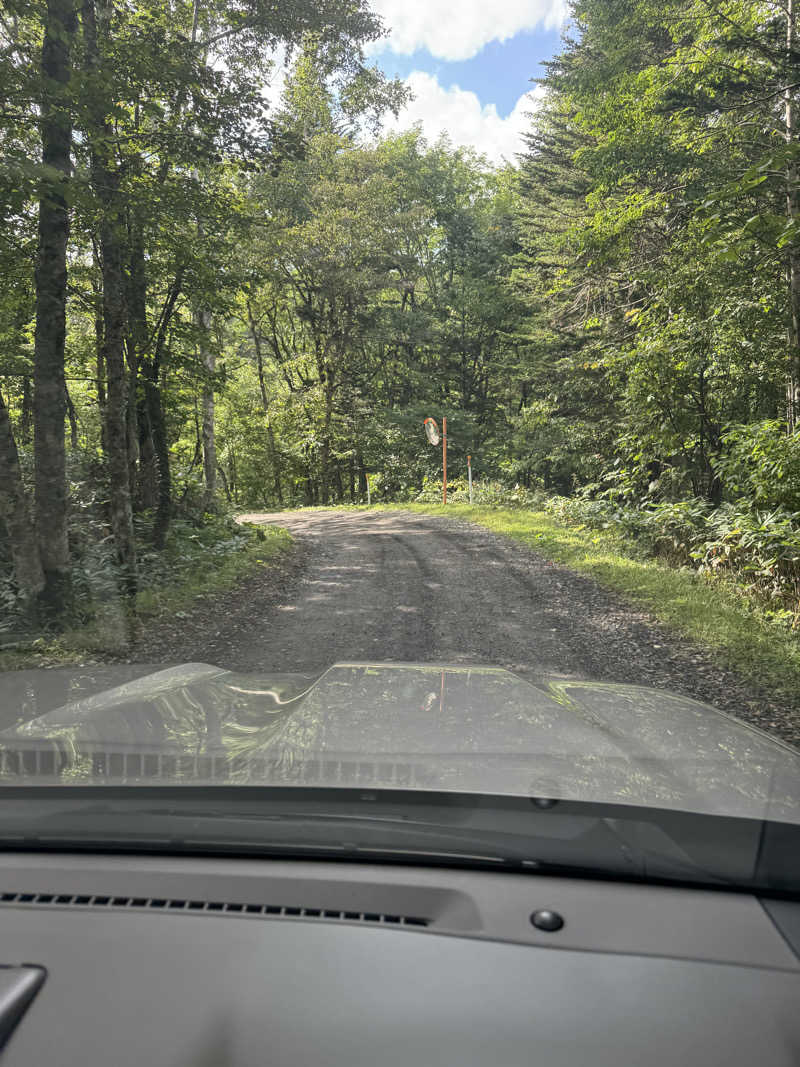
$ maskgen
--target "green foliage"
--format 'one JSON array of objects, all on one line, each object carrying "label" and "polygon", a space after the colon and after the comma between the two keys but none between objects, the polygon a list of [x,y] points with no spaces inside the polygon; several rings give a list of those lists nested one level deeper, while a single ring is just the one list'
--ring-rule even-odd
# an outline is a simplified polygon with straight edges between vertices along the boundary
[{"label": "green foliage", "polygon": [[800,432],[786,433],[785,427],[775,419],[731,427],[722,437],[725,449],[716,460],[716,468],[727,489],[733,496],[751,500],[759,508],[782,508],[791,511],[800,511]]},{"label": "green foliage", "polygon": [[[519,167],[493,168],[474,152],[412,132],[381,137],[380,115],[402,109],[407,93],[367,64],[365,48],[382,30],[365,2],[249,3],[247,17],[225,4],[137,0],[92,24],[93,0],[79,9],[73,76],[60,101],[72,120],[74,173],[66,182],[71,219],[65,368],[68,404],[71,557],[78,612],[89,618],[118,598],[121,561],[109,462],[108,411],[124,426],[142,597],[212,561],[242,558],[241,531],[225,528],[225,511],[365,501],[368,481],[375,500],[437,501],[442,455],[423,439],[423,418],[447,416],[451,502],[466,501],[466,456],[473,456],[476,506],[505,509],[546,507],[559,521],[628,538],[641,551],[702,572],[732,577],[778,611],[796,612],[796,517],[800,510],[800,344],[791,324],[800,318],[800,151],[779,102],[800,83],[800,51],[785,6],[748,0],[712,5],[703,0],[572,0],[570,37],[549,64]],[[32,497],[34,308],[38,189],[56,178],[41,162],[41,130],[31,121],[44,91],[38,65],[45,9],[21,2],[0,30],[0,87],[9,103],[0,120],[0,275],[0,375],[21,455],[24,489]],[[126,381],[111,405],[107,344],[109,248],[119,259],[120,361]],[[17,602],[8,539],[0,528],[0,608],[13,623]],[[280,104],[267,111],[263,89],[274,76],[278,44],[291,56],[291,71]]]},{"label": "green foliage", "polygon": [[141,615],[179,614],[181,607],[189,604],[194,597],[223,589],[262,566],[271,563],[291,546],[291,539],[286,531],[273,527],[249,526],[218,516],[210,519],[200,527],[183,520],[172,524],[164,553],[148,552],[143,561],[143,568],[147,573],[147,580],[138,596],[138,608]]},{"label": "green foliage", "polygon": [[241,391],[222,400],[232,434],[246,424],[248,442],[258,450],[258,466],[251,465],[251,448],[237,467],[240,498],[249,503],[318,503],[365,500],[367,474],[381,498],[411,498],[441,462],[421,434],[425,416],[448,417],[453,467],[463,470],[467,453],[479,453],[482,473],[495,476],[503,470],[505,448],[502,437],[513,400],[513,374],[518,363],[512,335],[520,313],[519,302],[506,285],[507,259],[514,246],[511,185],[505,173],[493,174],[484,161],[443,141],[429,146],[418,130],[365,146],[352,137],[315,64],[302,60],[296,67],[278,120],[287,142],[303,148],[282,159],[279,171],[253,178],[247,185],[252,208],[268,220],[243,250],[250,278],[239,305],[238,349],[257,374],[241,369],[237,383],[259,388],[261,401],[245,414]]},{"label": "green foliage", "polygon": [[[183,519],[173,522],[164,552],[153,552],[144,537],[139,544],[144,580],[136,601],[137,626],[157,618],[179,619],[196,605],[196,598],[225,590],[265,566],[274,565],[293,543],[287,531],[275,527],[249,526],[218,515],[201,526]],[[84,556],[76,568],[84,617],[58,633],[14,632],[16,600],[12,589],[8,598],[9,615],[0,628],[0,647],[10,649],[0,656],[0,670],[20,668],[39,663],[65,662],[96,653],[125,654],[130,639],[129,623],[117,594],[114,565],[107,538]],[[6,597],[6,589],[0,582],[0,597]]]},{"label": "green foliage", "polygon": [[[473,481],[473,502],[475,506],[483,508],[530,508],[538,506],[544,498],[539,492],[529,490],[517,484],[513,488],[497,481],[477,481]],[[439,503],[442,499],[442,480],[425,477],[423,481],[423,488],[414,498],[416,503]],[[448,481],[448,503],[459,504],[469,504],[469,487],[467,479],[459,478]]]},{"label": "green foliage", "polygon": [[[360,172],[353,135],[403,104],[407,92],[367,63],[365,45],[383,34],[381,23],[363,1],[300,0],[286,7],[253,0],[244,12],[214,0],[204,5],[141,0],[124,6],[66,2],[71,39],[60,60],[68,66],[58,86],[42,74],[42,41],[64,31],[52,21],[51,6],[20,3],[0,26],[0,82],[5,103],[0,122],[0,274],[0,376],[19,444],[27,453],[35,419],[44,409],[32,384],[37,242],[37,197],[56,182],[69,208],[67,332],[63,354],[57,337],[51,343],[53,366],[64,365],[69,436],[70,502],[55,509],[70,533],[69,560],[59,554],[60,573],[72,571],[73,602],[60,607],[86,619],[104,602],[132,594],[182,570],[167,534],[170,520],[196,522],[221,511],[215,480],[232,505],[241,500],[237,460],[244,468],[244,492],[262,499],[265,467],[277,492],[283,456],[271,428],[270,393],[258,409],[259,383],[239,348],[242,304],[261,277],[254,269],[274,248],[264,220],[286,190],[277,177],[304,156],[320,158],[307,219],[291,218],[291,225],[305,226],[305,259],[314,262],[313,242],[347,248]],[[49,101],[63,119],[64,153],[75,161],[71,176],[41,162],[46,124],[32,121]],[[0,601],[16,626],[17,593],[4,518],[0,514]],[[264,91],[279,73],[276,64],[283,52],[297,60],[284,108],[268,113]],[[41,433],[59,464],[62,427],[56,401]],[[383,281],[371,282],[364,248],[348,295],[358,294],[358,282],[374,293]],[[326,294],[347,303],[342,274],[332,272]],[[351,148],[337,171],[337,148]],[[351,201],[342,207],[338,191],[348,187]],[[133,553],[133,524],[139,547],[137,567]],[[33,499],[25,499],[18,511],[33,510]],[[301,493],[286,485],[288,499]],[[361,214],[362,227],[376,218]],[[292,176],[303,182],[302,165]]]},{"label": "green foliage", "polygon": [[767,613],[795,627],[800,623],[800,514],[777,509],[768,512],[751,509],[746,501],[737,505],[727,503],[714,510],[700,500],[658,504],[648,507],[627,506],[601,498],[579,497],[551,497],[544,502],[544,510],[563,524],[579,530],[591,529],[608,531],[622,535],[629,544],[639,546],[643,554],[660,558],[673,565],[691,568],[708,577],[732,578],[742,590],[756,597]]},{"label": "green foliage", "polygon": [[[785,189],[797,190],[796,145],[787,146],[782,112],[773,103],[797,73],[799,50],[786,51],[787,15],[778,5],[745,2],[719,7],[705,3],[575,0],[573,37],[547,68],[545,100],[532,125],[520,173],[518,222],[521,249],[511,278],[531,309],[526,333],[535,346],[518,425],[532,444],[528,460],[550,488],[565,494],[592,482],[616,487],[633,499],[697,496],[718,504],[725,496],[795,507],[767,487],[782,466],[781,450],[759,457],[786,397],[788,371],[798,363],[798,343],[785,338],[793,290],[786,286],[798,231],[794,202]],[[749,457],[762,466],[759,486],[747,484],[747,447],[732,428],[762,421],[765,428]]]},{"label": "green foliage", "polygon": [[701,571],[712,574],[732,575],[749,589],[768,601],[773,613],[795,627],[800,623],[800,514],[777,509],[770,512],[739,510],[730,505],[725,505],[710,514],[707,525],[706,540],[698,544],[692,554]]}]

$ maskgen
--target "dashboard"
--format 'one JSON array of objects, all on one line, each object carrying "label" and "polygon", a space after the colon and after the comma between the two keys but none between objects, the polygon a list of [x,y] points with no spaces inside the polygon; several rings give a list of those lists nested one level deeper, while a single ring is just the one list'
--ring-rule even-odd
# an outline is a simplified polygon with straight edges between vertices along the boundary
[{"label": "dashboard", "polygon": [[[33,968],[45,976],[11,1033],[2,1055],[3,1065],[237,1067],[248,1065],[478,1067],[611,1067],[672,1065],[798,1067],[800,1054],[800,903],[762,900],[747,894],[474,870],[349,863],[90,854],[5,852],[0,858],[0,965]],[[557,929],[539,929],[530,916],[553,911],[564,923]]]}]

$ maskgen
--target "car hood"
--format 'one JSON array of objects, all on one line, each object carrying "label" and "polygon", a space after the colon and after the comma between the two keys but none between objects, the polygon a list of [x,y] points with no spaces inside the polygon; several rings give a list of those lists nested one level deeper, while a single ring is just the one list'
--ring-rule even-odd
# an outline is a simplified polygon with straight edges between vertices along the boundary
[{"label": "car hood", "polygon": [[132,677],[136,669],[65,672],[20,673],[0,683],[0,699],[8,700],[9,686],[27,694],[25,708],[41,709],[45,685],[71,697],[53,710],[0,733],[0,783],[7,785],[210,784],[303,785],[425,789],[581,800],[800,822],[800,754],[719,711],[681,696],[635,686],[550,679],[530,683],[503,669],[425,664],[338,663],[316,678],[294,675],[244,675],[195,662]]}]

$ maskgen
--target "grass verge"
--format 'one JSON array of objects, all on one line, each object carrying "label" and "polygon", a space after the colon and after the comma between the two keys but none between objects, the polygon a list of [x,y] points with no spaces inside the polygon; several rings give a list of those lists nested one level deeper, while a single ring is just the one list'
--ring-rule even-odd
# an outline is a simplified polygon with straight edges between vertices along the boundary
[{"label": "grass verge", "polygon": [[293,545],[289,531],[270,526],[237,525],[220,521],[203,527],[175,524],[163,553],[143,552],[140,557],[141,587],[135,599],[135,610],[131,614],[117,596],[109,595],[97,602],[92,618],[83,625],[72,627],[54,636],[44,635],[28,642],[22,641],[0,652],[0,672],[84,662],[93,658],[125,656],[130,647],[131,637],[141,627],[167,616],[180,618],[197,598],[227,589],[265,565],[272,565]]},{"label": "grass verge", "polygon": [[675,632],[714,652],[716,659],[742,676],[795,705],[800,691],[800,639],[796,633],[768,618],[759,606],[727,582],[707,579],[688,569],[677,569],[643,555],[637,546],[612,533],[562,525],[544,512],[449,505],[400,505],[405,510],[469,520],[523,544],[543,556],[589,576],[644,609]]}]

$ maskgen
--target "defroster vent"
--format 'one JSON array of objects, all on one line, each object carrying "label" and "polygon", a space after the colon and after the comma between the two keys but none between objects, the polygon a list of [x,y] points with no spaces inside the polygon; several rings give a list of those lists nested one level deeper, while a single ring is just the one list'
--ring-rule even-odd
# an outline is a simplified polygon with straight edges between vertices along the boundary
[{"label": "defroster vent", "polygon": [[63,907],[87,910],[149,910],[196,914],[222,914],[250,917],[321,919],[327,921],[363,922],[380,925],[426,927],[432,920],[423,917],[300,906],[187,899],[82,894],[78,895],[46,893],[4,892],[0,894],[0,905]]}]

